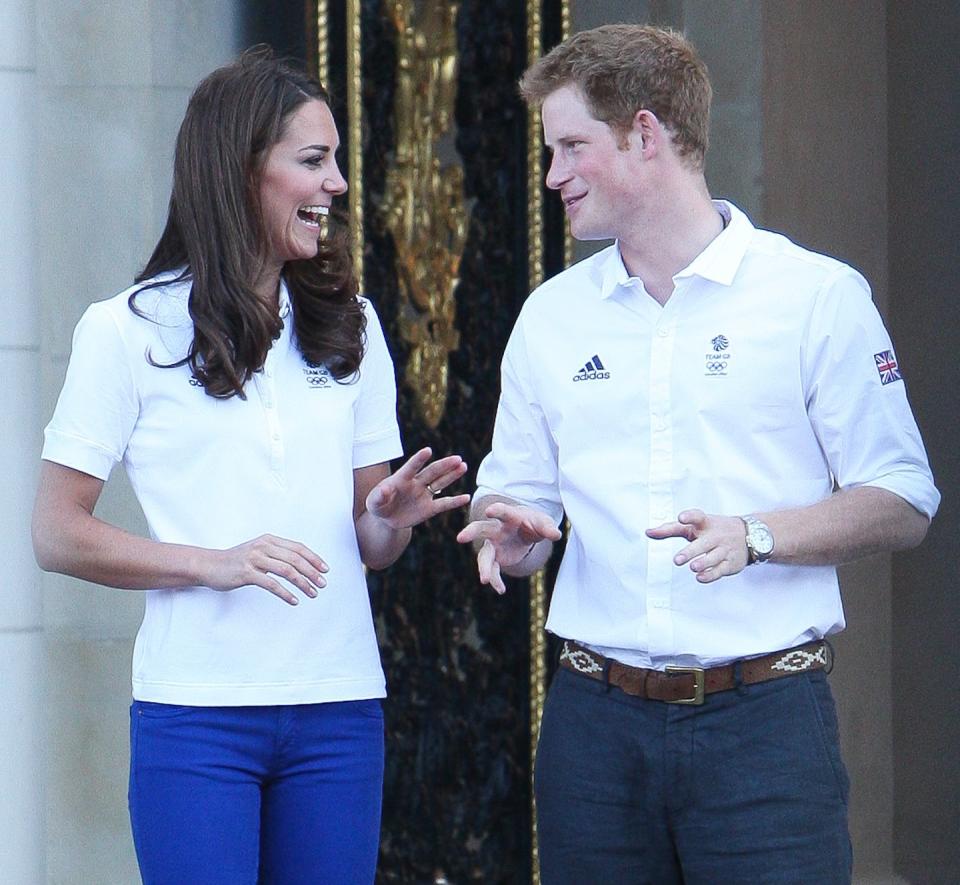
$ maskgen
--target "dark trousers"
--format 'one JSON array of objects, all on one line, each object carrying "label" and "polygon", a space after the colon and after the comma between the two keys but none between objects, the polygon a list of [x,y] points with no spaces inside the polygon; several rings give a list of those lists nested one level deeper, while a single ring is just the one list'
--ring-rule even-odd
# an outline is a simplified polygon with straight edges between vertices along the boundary
[{"label": "dark trousers", "polygon": [[829,885],[851,882],[852,856],[847,824],[848,778],[841,759],[835,707],[825,673],[816,671],[709,695],[702,706],[683,706],[642,699],[565,669],[558,670],[545,704],[534,775],[542,885],[755,885],[793,883]]},{"label": "dark trousers", "polygon": [[384,753],[383,716],[379,699],[276,707],[185,707],[134,701],[131,710],[131,759],[129,801],[133,834],[143,882],[147,885],[357,885],[374,881],[379,837]]}]

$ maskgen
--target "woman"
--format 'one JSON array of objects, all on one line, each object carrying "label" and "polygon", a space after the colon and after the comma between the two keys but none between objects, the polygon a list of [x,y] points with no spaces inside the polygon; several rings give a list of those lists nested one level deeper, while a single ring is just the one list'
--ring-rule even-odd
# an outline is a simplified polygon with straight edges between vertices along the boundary
[{"label": "woman", "polygon": [[[336,163],[337,132],[322,85],[260,48],[206,77],[191,98],[178,138],[167,228],[133,289],[90,306],[78,325],[64,388],[47,432],[32,532],[40,567],[123,589],[147,591],[145,615],[134,649],[129,806],[138,858],[145,883],[356,883],[373,881],[377,850],[383,763],[382,697],[385,691],[362,567],[389,566],[407,546],[411,526],[468,502],[468,496],[436,497],[467,469],[458,455],[434,461],[424,448],[391,475],[388,461],[400,454],[393,367],[371,303],[358,297],[345,244],[320,234],[334,198],[348,187]],[[92,515],[105,479],[122,459],[150,527],[151,539],[136,537]]]}]

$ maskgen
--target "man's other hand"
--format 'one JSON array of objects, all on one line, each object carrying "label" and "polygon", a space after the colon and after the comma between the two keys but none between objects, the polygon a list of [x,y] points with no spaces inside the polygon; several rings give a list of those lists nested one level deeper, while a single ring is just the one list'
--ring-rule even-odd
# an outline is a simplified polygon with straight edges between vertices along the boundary
[{"label": "man's other hand", "polygon": [[722,577],[733,575],[742,571],[748,564],[745,523],[737,516],[709,515],[698,509],[681,511],[675,522],[668,522],[646,530],[646,536],[657,541],[678,536],[691,542],[674,556],[674,563],[679,566],[688,564],[700,583],[711,583]]}]

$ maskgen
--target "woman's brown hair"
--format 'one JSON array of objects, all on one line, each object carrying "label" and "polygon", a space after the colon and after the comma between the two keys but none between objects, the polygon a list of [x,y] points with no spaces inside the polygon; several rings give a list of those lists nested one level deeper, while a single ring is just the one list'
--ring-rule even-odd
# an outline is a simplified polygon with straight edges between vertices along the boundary
[{"label": "woman's brown hair", "polygon": [[[194,327],[193,340],[184,358],[162,367],[188,366],[209,395],[220,398],[244,397],[243,386],[264,364],[269,349],[283,327],[280,317],[252,289],[262,261],[264,237],[257,194],[260,165],[268,150],[279,141],[292,114],[308,100],[330,101],[321,83],[261,45],[243,53],[238,60],[213,72],[201,82],[191,97],[177,140],[172,189],[166,226],[148,262],[135,281],[148,284],[134,292],[128,301],[132,310],[142,316],[134,301],[139,292],[171,282],[149,282],[160,273],[176,271],[175,281],[190,281],[189,311]],[[297,346],[310,365],[324,365],[338,381],[352,376],[359,368],[364,346],[365,319],[342,226],[329,225],[335,233],[320,240],[315,258],[288,262],[282,271],[290,295]]]}]

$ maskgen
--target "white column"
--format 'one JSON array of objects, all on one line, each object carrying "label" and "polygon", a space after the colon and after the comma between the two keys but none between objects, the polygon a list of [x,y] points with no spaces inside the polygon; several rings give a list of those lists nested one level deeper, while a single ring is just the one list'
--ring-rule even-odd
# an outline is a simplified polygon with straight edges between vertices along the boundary
[{"label": "white column", "polygon": [[34,885],[44,882],[44,762],[41,720],[43,677],[42,621],[39,573],[33,561],[29,528],[39,446],[39,339],[36,275],[36,118],[37,90],[35,16],[34,0],[6,0],[0,7],[0,119],[7,121],[0,129],[0,207],[0,279],[2,314],[0,328],[0,462],[3,466],[0,497],[0,561],[4,572],[0,581],[0,841],[0,868],[5,881]]},{"label": "white column", "polygon": [[[40,387],[35,424],[50,419],[67,365],[74,326],[89,302],[105,298],[128,286],[147,258],[163,226],[169,194],[174,139],[190,94],[201,77],[234,55],[239,37],[242,2],[235,0],[32,0],[36,21],[37,119],[37,180],[27,189],[30,212],[37,218],[36,283],[40,313]],[[44,809],[47,836],[43,850],[47,880],[63,885],[139,882],[127,811],[128,735],[132,643],[142,614],[143,594],[109,590],[57,575],[42,576],[43,665],[47,673],[42,723],[50,738],[44,764],[47,782]],[[116,469],[105,487],[96,511],[105,520],[141,535],[147,530],[122,468]],[[39,454],[39,437],[29,442],[30,470]],[[12,876],[8,881],[32,885],[33,879]],[[0,883],[7,884],[6,870],[0,865]],[[0,779],[0,809],[5,784]],[[0,846],[6,836],[0,825]]]}]

